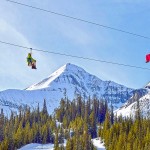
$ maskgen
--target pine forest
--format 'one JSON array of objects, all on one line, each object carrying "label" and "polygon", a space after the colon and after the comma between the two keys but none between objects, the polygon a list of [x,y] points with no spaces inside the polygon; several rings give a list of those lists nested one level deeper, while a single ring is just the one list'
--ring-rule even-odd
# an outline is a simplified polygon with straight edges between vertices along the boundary
[{"label": "pine forest", "polygon": [[[116,117],[113,112],[113,107],[110,109],[108,109],[107,101],[92,99],[89,98],[87,101],[81,100],[83,98],[79,97],[72,101],[61,99],[59,108],[55,109],[55,113],[53,115],[49,115],[47,110],[46,101],[45,99],[43,103],[43,108],[40,110],[39,106],[35,109],[31,111],[31,109],[27,107],[24,110],[20,108],[19,115],[14,115],[12,111],[10,118],[5,117],[2,109],[0,116],[0,150],[14,150],[23,146],[30,143],[54,143],[54,150],[97,150],[94,146],[91,141],[91,139],[96,138],[101,138],[104,143],[107,150],[149,150],[150,146],[150,119],[142,117],[139,108],[137,111],[135,119],[129,118]],[[66,147],[63,146],[64,140],[68,140],[67,141]]]}]

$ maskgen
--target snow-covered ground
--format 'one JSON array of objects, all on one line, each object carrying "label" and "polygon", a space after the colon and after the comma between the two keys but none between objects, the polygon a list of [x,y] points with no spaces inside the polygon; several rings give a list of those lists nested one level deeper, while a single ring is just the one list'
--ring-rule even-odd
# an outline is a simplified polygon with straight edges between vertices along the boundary
[{"label": "snow-covered ground", "polygon": [[[32,143],[27,145],[26,145],[19,149],[17,150],[37,150],[35,149],[39,150],[43,150],[41,149],[48,150],[54,150],[54,144],[40,144]],[[105,150],[104,143],[101,142],[100,138],[94,138],[96,139],[92,139],[92,141],[94,145],[97,149],[98,150]],[[64,146],[66,146],[66,142],[65,140]]]},{"label": "snow-covered ground", "polygon": [[[17,150],[36,150],[34,149],[43,150],[41,149],[48,150],[54,150],[54,144],[42,144],[33,143],[26,145],[19,149]],[[66,142],[67,142],[65,139],[63,146],[66,147]]]},{"label": "snow-covered ground", "polygon": [[48,150],[53,150],[54,144],[41,144],[31,143],[33,144],[29,144],[17,150],[36,150],[34,149],[43,150],[41,149]]},{"label": "snow-covered ground", "polygon": [[106,150],[104,144],[104,142],[103,144],[100,138],[94,138],[96,139],[92,139],[92,141],[94,145],[97,149],[98,150]]},{"label": "snow-covered ground", "polygon": [[114,111],[114,114],[118,116],[126,117],[130,117],[130,116],[134,117],[135,113],[135,109],[133,109],[133,106],[136,104],[134,103],[131,104],[127,107],[125,107],[125,106]]},{"label": "snow-covered ground", "polygon": [[[115,114],[117,114],[117,116],[123,115],[121,116],[126,117],[130,117],[130,116],[134,117],[137,110],[137,103],[136,101],[130,104],[128,103],[130,102],[125,103],[122,107],[114,111]],[[150,117],[150,89],[147,89],[147,91],[146,95],[142,96],[139,100],[139,104],[140,110],[143,116],[146,117]]]}]

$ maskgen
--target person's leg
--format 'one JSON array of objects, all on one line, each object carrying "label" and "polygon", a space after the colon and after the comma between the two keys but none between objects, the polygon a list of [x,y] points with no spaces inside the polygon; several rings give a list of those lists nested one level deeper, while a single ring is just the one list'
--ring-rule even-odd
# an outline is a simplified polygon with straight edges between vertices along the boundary
[{"label": "person's leg", "polygon": [[36,66],[36,61],[32,62],[32,69],[37,69]]}]

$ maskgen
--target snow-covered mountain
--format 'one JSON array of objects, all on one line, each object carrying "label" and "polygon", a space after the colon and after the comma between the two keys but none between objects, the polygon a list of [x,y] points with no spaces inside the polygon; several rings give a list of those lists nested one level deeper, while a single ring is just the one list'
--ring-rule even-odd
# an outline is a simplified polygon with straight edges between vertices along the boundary
[{"label": "snow-covered mountain", "polygon": [[52,113],[55,108],[59,106],[60,99],[66,97],[71,100],[77,96],[77,95],[81,95],[82,97],[86,99],[90,96],[91,97],[96,97],[100,99],[107,99],[109,103],[112,102],[115,108],[118,108],[123,104],[132,96],[133,90],[133,89],[125,87],[125,86],[118,84],[112,81],[103,81],[97,77],[91,74],[90,74],[83,69],[75,65],[68,63],[53,73],[47,78],[38,83],[33,85],[29,87],[24,90],[14,90],[14,89],[2,91],[0,93],[0,108],[4,108],[7,114],[8,110],[17,110],[20,106],[20,105],[24,106],[27,105],[31,107],[36,107],[39,103],[41,107],[45,98],[46,100],[49,113]]},{"label": "snow-covered mountain", "polygon": [[117,112],[117,116],[122,115],[124,117],[130,117],[130,116],[134,117],[138,109],[138,103],[139,105],[140,111],[143,116],[146,117],[150,117],[150,83],[146,85],[145,88],[141,89],[135,90],[133,96],[120,108],[115,111],[116,114]]}]

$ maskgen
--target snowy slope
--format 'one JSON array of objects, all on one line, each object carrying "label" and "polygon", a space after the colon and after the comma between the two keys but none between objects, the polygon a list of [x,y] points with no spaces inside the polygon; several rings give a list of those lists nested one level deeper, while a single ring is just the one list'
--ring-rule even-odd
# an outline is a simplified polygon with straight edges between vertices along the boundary
[{"label": "snowy slope", "polygon": [[67,97],[71,100],[78,95],[80,95],[86,99],[90,96],[92,97],[95,96],[102,99],[106,99],[110,102],[111,100],[115,108],[119,108],[125,101],[131,97],[133,90],[122,85],[116,83],[112,81],[103,81],[97,77],[91,74],[90,74],[83,69],[75,65],[71,64],[68,63],[53,73],[47,78],[38,83],[35,84],[29,87],[25,90],[9,90],[1,91],[0,94],[0,108],[4,108],[7,112],[9,109],[13,109],[17,110],[22,104],[23,108],[26,104],[27,105],[31,107],[36,107],[39,103],[42,108],[43,100],[46,99],[49,113],[52,113],[57,106],[58,108],[61,97],[62,98]]},{"label": "snowy slope", "polygon": [[132,116],[134,117],[137,111],[137,100],[139,100],[139,102],[140,110],[143,116],[146,117],[150,117],[150,90],[146,85],[146,88],[144,89],[140,89],[129,99],[127,103],[126,103],[120,108],[115,111],[116,114],[117,112],[117,116],[122,115],[123,117]]},{"label": "snowy slope", "polygon": [[[41,149],[48,150],[54,150],[54,144],[42,144],[33,143],[26,145],[19,149],[17,150],[36,150],[34,149],[43,150]],[[94,145],[97,149],[98,150],[105,150],[104,143],[101,142],[99,138],[95,138],[97,139],[92,139],[92,141]],[[66,146],[66,142],[65,140],[64,147]]]},{"label": "snowy slope", "polygon": [[[48,150],[54,150],[54,144],[42,144],[33,143],[26,145],[19,149],[17,150],[36,150],[34,149],[43,150],[41,149]],[[65,148],[66,146],[66,139],[63,145],[64,145]]]},{"label": "snowy slope", "polygon": [[43,150],[41,149],[48,150],[53,150],[54,144],[42,144],[33,143],[26,145],[23,147],[17,150],[36,150],[34,149]]},{"label": "snowy slope", "polygon": [[97,149],[98,150],[106,150],[104,144],[104,142],[103,144],[100,138],[94,138],[96,139],[92,139],[93,144]]}]

